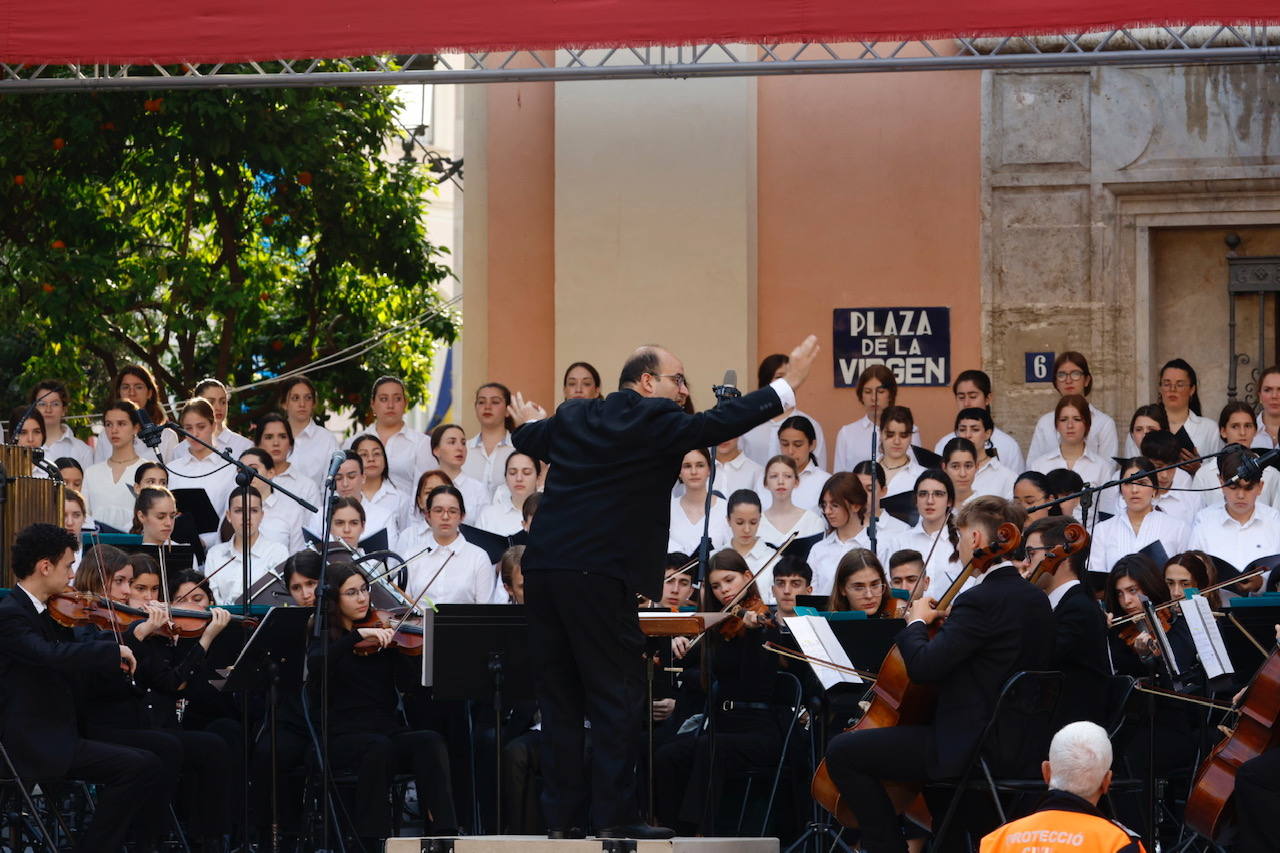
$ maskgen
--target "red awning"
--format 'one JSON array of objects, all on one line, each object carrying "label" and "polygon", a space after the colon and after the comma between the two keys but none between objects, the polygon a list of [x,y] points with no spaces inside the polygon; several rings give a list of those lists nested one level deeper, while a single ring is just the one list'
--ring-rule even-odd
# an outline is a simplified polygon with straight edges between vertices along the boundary
[{"label": "red awning", "polygon": [[12,63],[91,64],[210,62],[562,47],[672,45],[717,42],[879,41],[969,35],[1051,34],[1153,24],[1280,23],[1280,0],[891,0],[875,3],[864,0],[369,0],[55,0],[0,0],[0,61]]}]

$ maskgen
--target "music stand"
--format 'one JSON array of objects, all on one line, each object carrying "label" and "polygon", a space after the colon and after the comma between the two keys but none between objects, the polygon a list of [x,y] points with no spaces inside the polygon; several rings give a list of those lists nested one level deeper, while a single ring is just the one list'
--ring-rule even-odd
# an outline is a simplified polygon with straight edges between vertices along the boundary
[{"label": "music stand", "polygon": [[424,645],[422,685],[432,688],[432,699],[492,701],[495,715],[495,813],[497,826],[501,829],[502,739],[503,701],[535,699],[533,665],[530,648],[528,624],[524,605],[446,605],[425,612],[423,623]]},{"label": "music stand", "polygon": [[266,689],[268,694],[269,734],[271,746],[271,850],[279,851],[277,724],[278,691],[281,686],[298,691],[303,690],[303,673],[307,650],[307,623],[313,612],[309,607],[272,607],[263,618],[227,672],[226,680],[210,682],[223,693]]}]

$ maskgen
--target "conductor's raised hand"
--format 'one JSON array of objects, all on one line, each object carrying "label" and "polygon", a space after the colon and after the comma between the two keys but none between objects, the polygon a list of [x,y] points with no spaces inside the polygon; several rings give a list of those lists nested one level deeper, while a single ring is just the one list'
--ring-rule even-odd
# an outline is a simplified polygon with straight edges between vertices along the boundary
[{"label": "conductor's raised hand", "polygon": [[515,392],[512,402],[508,407],[508,412],[517,427],[533,420],[539,420],[546,417],[546,411],[540,406],[534,402],[525,400],[521,392]]},{"label": "conductor's raised hand", "polygon": [[785,379],[792,389],[796,389],[805,381],[820,350],[817,337],[810,334],[803,342],[791,351],[784,375]]}]

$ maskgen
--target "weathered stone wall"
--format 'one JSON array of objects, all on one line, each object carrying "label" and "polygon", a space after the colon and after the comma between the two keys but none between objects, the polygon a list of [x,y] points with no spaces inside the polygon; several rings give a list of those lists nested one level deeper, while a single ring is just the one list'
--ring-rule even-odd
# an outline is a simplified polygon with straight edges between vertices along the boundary
[{"label": "weathered stone wall", "polygon": [[[1155,352],[1151,319],[1159,293],[1153,293],[1151,233],[1153,229],[1216,226],[1280,225],[1280,66],[1241,65],[1220,67],[1108,68],[1066,72],[987,72],[984,77],[982,202],[984,361],[1003,397],[996,416],[1025,446],[1039,414],[1054,405],[1053,386],[1024,384],[1024,352],[1075,349],[1088,354],[1095,379],[1094,403],[1125,426],[1134,406],[1151,401]],[[1203,331],[1226,336],[1226,328]]]}]

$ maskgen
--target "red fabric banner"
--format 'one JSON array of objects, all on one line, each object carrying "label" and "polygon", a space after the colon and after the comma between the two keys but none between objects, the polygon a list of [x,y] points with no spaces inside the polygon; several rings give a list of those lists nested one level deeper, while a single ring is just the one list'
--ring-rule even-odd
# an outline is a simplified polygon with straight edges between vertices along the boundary
[{"label": "red fabric banner", "polygon": [[0,0],[0,61],[12,63],[158,63],[207,62],[566,47],[672,45],[718,42],[876,41],[970,35],[1051,34],[1150,24],[1280,23],[1280,0],[891,0],[874,4],[865,0],[448,0],[109,0]]}]

